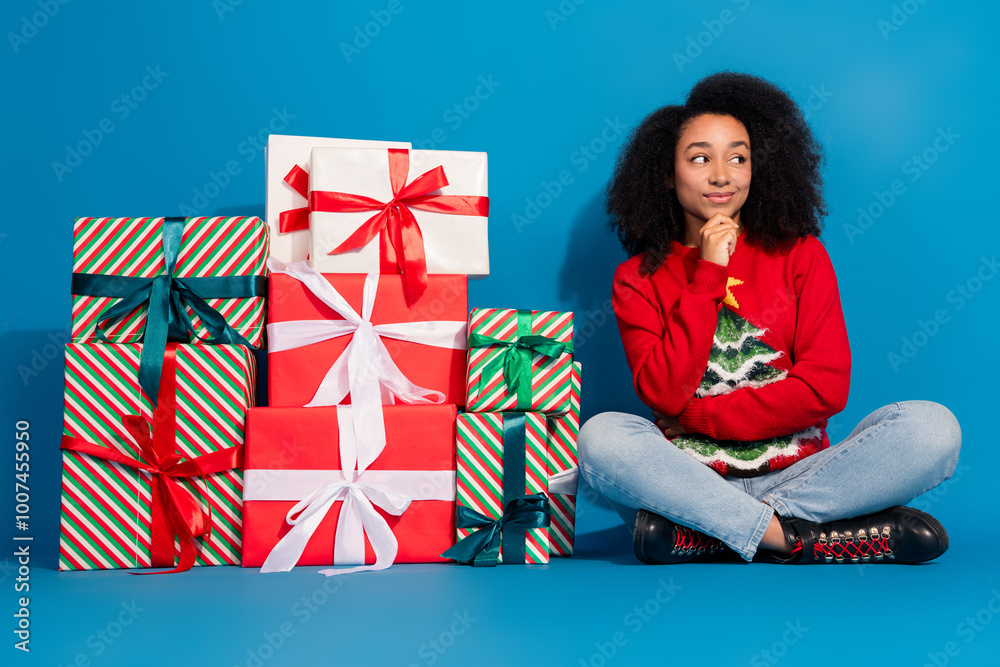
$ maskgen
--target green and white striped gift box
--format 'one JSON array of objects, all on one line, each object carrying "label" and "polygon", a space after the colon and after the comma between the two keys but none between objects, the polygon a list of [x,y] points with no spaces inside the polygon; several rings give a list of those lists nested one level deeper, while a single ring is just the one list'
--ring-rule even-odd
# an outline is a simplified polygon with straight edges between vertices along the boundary
[{"label": "green and white striped gift box", "polygon": [[[504,413],[464,413],[457,416],[457,478],[456,499],[457,505],[469,508],[493,520],[500,520],[503,509],[504,485]],[[525,440],[524,444],[525,488],[513,490],[514,495],[548,493],[548,468],[546,448],[546,417],[538,413],[525,413]],[[525,533],[525,563],[547,563],[549,559],[549,528],[530,528]],[[458,541],[473,533],[475,529],[458,528]],[[502,562],[503,546],[501,542],[500,558]]]},{"label": "green and white striped gift box", "polygon": [[[162,246],[162,217],[82,217],[76,219],[74,226],[73,272],[78,273],[148,278],[162,275],[165,267]],[[268,228],[258,217],[196,217],[186,219],[174,275],[181,278],[265,275],[269,243]],[[208,305],[217,310],[235,330],[255,346],[259,346],[263,338],[265,310],[265,296],[245,298],[205,298]],[[72,335],[74,343],[95,340],[95,328],[100,314],[108,307],[118,302],[119,298],[74,295],[72,309]],[[118,343],[142,342],[147,307],[143,305],[114,322],[106,323],[103,328],[109,342]],[[197,335],[207,335],[207,331],[196,314],[188,309]]]},{"label": "green and white striped gift box", "polygon": [[[79,452],[64,451],[59,570],[70,570],[150,567],[151,527],[151,474]],[[251,352],[243,346],[178,345],[176,355],[176,451],[191,457],[243,444],[246,411],[253,402],[257,369]],[[137,377],[142,344],[112,344],[80,343],[66,345],[66,370],[64,434],[118,450],[131,457],[139,456],[121,421],[124,415],[138,415],[150,421],[153,409],[140,390]],[[203,511],[211,513],[211,539],[197,539],[197,565],[240,564],[242,524],[242,471],[233,469],[199,478],[177,480],[191,490],[198,484]]]},{"label": "green and white striped gift box", "polygon": [[[569,412],[563,415],[549,417],[547,421],[547,448],[549,471],[551,476],[571,469],[577,466],[577,440],[580,428],[581,384],[581,364],[574,361],[572,373],[572,388]],[[549,530],[550,550],[552,556],[572,556],[574,549],[576,497],[572,495],[549,493],[551,516],[551,522]]]},{"label": "green and white striped gift box", "polygon": [[[531,356],[530,383],[530,400],[520,400],[517,392],[512,390],[505,377],[502,360],[509,348],[499,345],[476,347],[470,344],[467,374],[467,411],[475,412],[528,411],[549,414],[566,413],[570,407],[572,365],[573,355],[569,350],[553,358],[535,351]],[[469,325],[470,340],[474,334],[515,344],[519,338],[519,311],[510,309],[476,308],[471,311]],[[573,313],[553,311],[520,311],[525,320],[530,312],[530,335],[547,337],[558,343],[571,345],[573,337]]]}]

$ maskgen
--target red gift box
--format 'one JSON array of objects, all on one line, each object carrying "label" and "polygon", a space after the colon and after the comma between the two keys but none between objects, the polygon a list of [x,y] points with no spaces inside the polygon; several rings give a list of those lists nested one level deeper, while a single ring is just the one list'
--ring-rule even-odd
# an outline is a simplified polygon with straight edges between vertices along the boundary
[{"label": "red gift box", "polygon": [[[312,481],[294,492],[295,500],[259,500],[274,495],[273,488],[281,484],[283,474],[316,479],[342,471],[340,415],[346,406],[306,408],[256,408],[248,411],[245,448],[242,566],[260,567],[278,543],[292,528],[285,519],[299,500],[306,499],[320,488]],[[418,495],[442,495],[442,479],[447,479],[451,500],[412,500],[399,517],[374,506],[399,543],[395,563],[445,562],[439,555],[455,543],[456,409],[455,405],[384,406],[386,447],[358,478],[359,486],[370,482],[393,490],[393,476],[431,471],[438,481],[411,483]],[[334,562],[335,542],[344,502],[341,493],[319,522],[298,559],[297,565],[356,564]],[[377,560],[365,524],[364,563],[372,564]],[[354,462],[348,461],[348,469],[354,469]]]},{"label": "red gift box", "polygon": [[[412,308],[405,306],[403,276],[382,274],[377,277],[377,285],[369,321],[375,326],[382,325],[430,322],[465,323],[468,311],[467,277],[455,275],[429,275],[427,290]],[[269,405],[274,406],[304,406],[312,402],[327,373],[345,352],[355,334],[350,333],[290,349],[270,350],[268,357]],[[419,387],[443,393],[444,399],[436,402],[464,406],[466,397],[465,375],[466,349],[456,349],[403,340],[384,333],[380,337],[394,363],[405,378]],[[296,321],[322,321],[345,322],[345,318],[293,276],[273,272],[270,279],[269,320],[271,325]],[[321,274],[360,316],[363,312],[363,294],[367,274]],[[369,362],[363,372],[371,373]],[[383,392],[383,403],[408,401],[387,401]],[[341,402],[350,403],[349,397]]]}]

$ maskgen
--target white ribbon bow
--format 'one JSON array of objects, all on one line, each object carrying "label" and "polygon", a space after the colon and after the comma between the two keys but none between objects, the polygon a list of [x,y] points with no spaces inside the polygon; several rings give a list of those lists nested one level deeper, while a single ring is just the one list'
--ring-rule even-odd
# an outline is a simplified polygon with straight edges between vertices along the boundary
[{"label": "white ribbon bow", "polygon": [[372,325],[370,320],[378,285],[379,274],[367,274],[364,286],[361,316],[356,312],[347,301],[321,274],[304,262],[286,264],[271,256],[267,262],[270,272],[288,275],[298,280],[321,301],[342,316],[344,320],[300,320],[268,324],[268,350],[274,352],[302,347],[345,335],[354,334],[346,349],[328,371],[307,407],[337,405],[350,393],[356,412],[355,428],[358,442],[377,442],[370,458],[360,458],[361,470],[374,461],[386,444],[380,404],[406,403],[411,404],[444,403],[444,393],[415,385],[399,370],[382,340],[383,336],[399,340],[450,349],[467,349],[467,325],[465,321],[427,321]]},{"label": "white ribbon bow", "polygon": [[[361,564],[357,567],[319,570],[328,576],[388,568],[394,561],[398,551],[398,543],[387,522],[376,510],[375,505],[395,516],[402,515],[413,500],[455,500],[455,472],[448,470],[424,471],[354,470],[365,450],[371,449],[374,443],[354,440],[352,406],[337,406],[342,471],[304,470],[245,470],[244,500],[288,500],[300,498],[304,487],[313,489],[286,514],[286,522],[292,527],[271,550],[260,572],[288,571],[296,565],[310,539],[335,502],[342,499],[334,546],[334,565]],[[376,560],[373,565],[365,565],[364,534],[369,538]]]}]

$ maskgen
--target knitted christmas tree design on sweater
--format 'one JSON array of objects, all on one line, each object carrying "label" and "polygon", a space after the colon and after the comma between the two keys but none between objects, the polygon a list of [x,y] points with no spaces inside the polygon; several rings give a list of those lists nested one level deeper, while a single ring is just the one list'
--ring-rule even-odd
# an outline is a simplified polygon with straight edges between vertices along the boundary
[{"label": "knitted christmas tree design on sweater", "polygon": [[[707,367],[695,396],[702,397],[726,394],[744,387],[758,387],[783,379],[788,372],[768,365],[784,354],[765,343],[760,338],[766,330],[757,327],[728,307],[728,298],[718,313],[717,325]],[[724,475],[743,477],[754,476],[782,468],[822,448],[822,431],[816,427],[810,427],[792,434],[761,440],[748,441],[713,439],[701,434],[680,434],[671,441],[675,446]]]}]

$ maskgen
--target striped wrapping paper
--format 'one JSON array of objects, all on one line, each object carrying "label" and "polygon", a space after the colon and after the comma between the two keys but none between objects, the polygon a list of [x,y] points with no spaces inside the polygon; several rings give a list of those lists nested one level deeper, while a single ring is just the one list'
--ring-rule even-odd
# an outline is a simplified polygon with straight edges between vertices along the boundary
[{"label": "striped wrapping paper", "polygon": [[[581,382],[581,364],[574,361],[572,373],[572,388],[569,413],[558,416],[549,416],[547,423],[547,447],[549,474],[552,475],[569,470],[577,465],[577,440],[580,428]],[[572,556],[574,548],[576,496],[570,495],[549,493],[551,513],[551,522],[549,532],[551,556]]]},{"label": "striped wrapping paper", "polygon": [[[507,387],[501,365],[496,364],[480,391],[480,381],[485,367],[503,356],[506,348],[496,345],[475,348],[470,346],[468,354],[467,388],[467,410],[471,412],[530,411],[548,414],[566,413],[570,406],[572,363],[574,357],[568,351],[554,358],[537,353],[533,354],[531,373],[531,404],[519,405],[517,395]],[[474,333],[505,341],[515,341],[517,337],[517,310],[507,309],[475,308],[470,315],[469,330],[470,336]],[[573,312],[531,311],[531,333],[551,338],[560,343],[571,343],[573,338]]]},{"label": "striped wrapping paper", "polygon": [[[59,570],[150,567],[151,516],[151,475],[114,462],[71,451],[64,451]],[[248,349],[241,346],[207,346],[177,345],[177,452],[191,457],[242,444],[246,411],[253,401],[256,378],[255,360]],[[137,375],[142,344],[86,344],[67,344],[64,434],[117,449],[133,457],[138,455],[122,424],[122,415],[139,415],[151,420],[151,406],[138,387]],[[242,472],[234,469],[196,479],[203,499],[209,503],[212,529],[211,541],[198,540],[197,565],[240,564],[242,520]],[[193,491],[191,480],[178,480]]]},{"label": "striped wrapping paper", "polygon": [[[457,481],[456,500],[458,505],[470,508],[494,520],[501,518],[503,501],[504,434],[502,413],[464,413],[457,416]],[[548,493],[548,472],[546,448],[546,417],[538,413],[525,413],[525,452],[526,488],[518,491],[527,494]],[[549,528],[532,528],[526,533],[525,563],[547,563],[549,559]],[[476,529],[457,529],[458,540],[472,534]],[[501,560],[504,549],[501,544]]]},{"label": "striped wrapping paper", "polygon": [[[264,275],[268,251],[268,227],[257,217],[199,217],[186,220],[175,272],[177,278]],[[163,274],[162,227],[163,218],[106,218],[85,217],[75,219],[73,272],[134,277],[151,277]],[[205,298],[207,303],[222,314],[231,326],[254,346],[259,346],[263,338],[265,307],[264,295],[250,298]],[[100,313],[120,299],[74,295],[72,309],[72,334],[74,343],[95,340],[95,327]],[[116,343],[142,342],[147,307],[143,305],[128,315],[103,326],[109,342]],[[198,336],[209,333],[198,317],[189,310]]]}]

